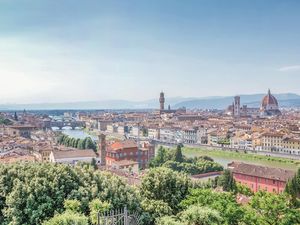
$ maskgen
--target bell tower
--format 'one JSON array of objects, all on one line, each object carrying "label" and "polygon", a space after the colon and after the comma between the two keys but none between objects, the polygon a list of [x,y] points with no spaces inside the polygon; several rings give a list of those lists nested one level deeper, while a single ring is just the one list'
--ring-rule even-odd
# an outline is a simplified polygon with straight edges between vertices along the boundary
[{"label": "bell tower", "polygon": [[240,115],[240,106],[241,108],[240,103],[240,96],[235,96],[234,99],[234,115],[235,117],[239,117]]},{"label": "bell tower", "polygon": [[106,146],[107,148],[106,143],[106,135],[104,134],[100,134],[99,137],[99,148],[100,152],[101,166],[106,166]]},{"label": "bell tower", "polygon": [[164,92],[162,92],[161,91],[159,100],[160,104],[160,110],[163,111],[164,110],[164,106],[165,102]]}]

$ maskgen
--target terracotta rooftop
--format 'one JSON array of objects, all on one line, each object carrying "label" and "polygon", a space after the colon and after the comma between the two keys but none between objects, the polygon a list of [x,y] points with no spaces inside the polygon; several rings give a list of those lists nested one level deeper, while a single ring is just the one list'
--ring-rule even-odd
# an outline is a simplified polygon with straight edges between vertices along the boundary
[{"label": "terracotta rooftop", "polygon": [[92,157],[96,158],[96,153],[92,150],[71,150],[69,151],[53,151],[54,158],[56,159],[69,158],[73,158],[88,157]]},{"label": "terracotta rooftop", "polygon": [[262,178],[273,179],[286,182],[290,179],[295,175],[295,172],[290,170],[286,170],[278,168],[273,168],[262,166],[255,165],[242,163],[233,163],[228,167],[233,167],[232,171],[235,173],[241,173],[239,174],[249,175]]},{"label": "terracotta rooftop", "polygon": [[123,141],[118,141],[114,143],[109,146],[108,150],[115,151],[124,149],[129,148],[137,148],[137,143],[133,140],[128,139]]},{"label": "terracotta rooftop", "polygon": [[115,161],[111,164],[113,164],[121,166],[129,166],[138,164],[138,162],[129,160],[122,160],[120,161]]}]

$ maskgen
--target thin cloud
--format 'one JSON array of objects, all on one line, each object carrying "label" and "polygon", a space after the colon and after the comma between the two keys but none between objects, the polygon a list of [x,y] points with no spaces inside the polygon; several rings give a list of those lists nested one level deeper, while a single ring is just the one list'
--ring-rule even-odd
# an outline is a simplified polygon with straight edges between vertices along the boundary
[{"label": "thin cloud", "polygon": [[290,66],[287,66],[279,68],[279,71],[285,72],[288,71],[300,71],[300,65],[294,65]]}]

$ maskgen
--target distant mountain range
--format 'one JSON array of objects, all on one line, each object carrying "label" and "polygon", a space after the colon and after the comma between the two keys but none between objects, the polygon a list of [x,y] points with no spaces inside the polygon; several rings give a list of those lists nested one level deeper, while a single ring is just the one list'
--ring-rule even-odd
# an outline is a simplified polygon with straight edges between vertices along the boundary
[{"label": "distant mountain range", "polygon": [[[51,103],[27,104],[4,104],[0,105],[0,110],[50,110],[54,109],[58,110],[67,109],[73,110],[86,109],[149,109],[155,109],[159,107],[158,99],[150,99],[152,100],[138,101],[114,100],[99,101],[81,102]],[[189,109],[225,109],[228,105],[232,104],[234,96],[228,96],[224,97],[220,96],[214,96],[210,97],[206,97],[198,98],[193,97],[189,98],[178,97],[168,98],[166,100],[166,108],[170,105],[174,109],[185,107]],[[285,94],[276,94],[274,95],[278,100],[280,107],[300,107],[300,95],[289,93]],[[253,94],[251,95],[240,95],[242,105],[246,104],[249,107],[259,107],[262,99],[266,94]]]},{"label": "distant mountain range", "polygon": [[[189,101],[185,101],[175,104],[174,107],[177,108],[185,106],[187,108],[192,109],[196,108],[205,109],[224,109],[231,104],[232,104],[234,96],[229,96],[225,97],[217,97],[202,99],[191,100]],[[285,94],[275,94],[273,95],[277,98],[280,107],[300,107],[300,95],[295,94],[291,93],[287,93]],[[241,104],[244,105],[248,105],[248,107],[259,107],[263,98],[266,94],[254,94],[250,95],[240,95],[241,99]]]}]

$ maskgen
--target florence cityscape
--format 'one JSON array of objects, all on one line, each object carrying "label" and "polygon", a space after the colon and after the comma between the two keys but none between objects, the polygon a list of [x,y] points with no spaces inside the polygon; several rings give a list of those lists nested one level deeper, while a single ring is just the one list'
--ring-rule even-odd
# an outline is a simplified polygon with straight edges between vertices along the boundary
[{"label": "florence cityscape", "polygon": [[128,0],[70,1],[0,0],[0,75],[1,79],[0,98],[0,225],[233,225],[295,225],[300,224],[300,46],[300,2],[296,0],[239,1],[195,0],[182,1],[174,0]]}]

